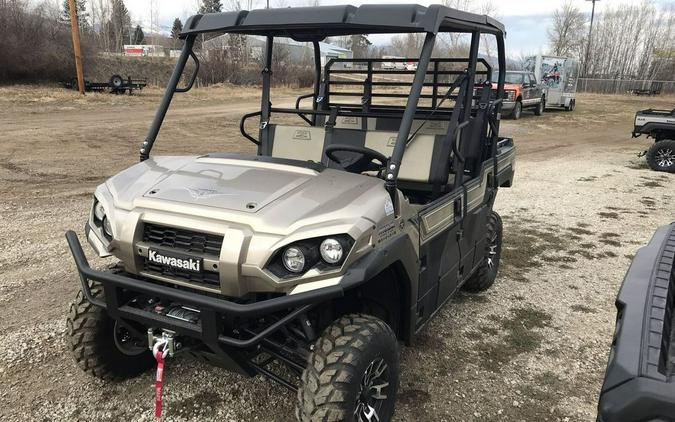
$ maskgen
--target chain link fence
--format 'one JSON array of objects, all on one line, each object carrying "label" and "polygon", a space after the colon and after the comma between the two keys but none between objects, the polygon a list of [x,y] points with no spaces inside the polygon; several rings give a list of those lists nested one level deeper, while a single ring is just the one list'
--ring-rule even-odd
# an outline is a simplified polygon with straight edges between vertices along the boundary
[{"label": "chain link fence", "polygon": [[659,90],[661,94],[675,94],[675,81],[649,80],[639,80],[607,79],[585,78],[579,78],[577,88],[578,92],[583,92],[607,94],[631,94],[640,91],[646,95],[648,91]]}]

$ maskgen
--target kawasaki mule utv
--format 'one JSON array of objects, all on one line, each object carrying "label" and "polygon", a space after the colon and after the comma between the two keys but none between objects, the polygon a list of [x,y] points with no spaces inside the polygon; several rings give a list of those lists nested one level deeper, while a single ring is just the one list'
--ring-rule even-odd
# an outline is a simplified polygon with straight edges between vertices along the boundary
[{"label": "kawasaki mule utv", "polygon": [[[70,310],[68,329],[75,359],[84,370],[107,380],[137,376],[168,355],[184,352],[248,376],[262,374],[297,393],[296,417],[300,420],[388,421],[393,413],[399,377],[399,341],[408,344],[449,298],[461,288],[477,292],[491,287],[497,275],[502,239],[501,219],[492,209],[499,186],[512,185],[515,152],[512,140],[498,136],[505,70],[504,27],[493,19],[436,5],[362,5],[258,10],[196,15],[188,20],[183,30],[184,47],[148,135],[140,149],[140,162],[97,187],[85,237],[100,257],[113,256],[120,262],[104,272],[90,267],[74,231],[66,235],[83,286]],[[262,54],[262,98],[260,111],[242,116],[241,135],[256,145],[257,155],[218,153],[180,157],[149,157],[173,94],[190,89],[200,66],[192,45],[204,32],[264,36],[267,44]],[[419,57],[399,60],[418,64],[415,68],[382,69],[382,59],[334,59],[322,66],[319,42],[333,35],[419,33],[424,40]],[[275,107],[270,98],[275,39],[285,37],[313,45],[316,76],[312,93],[298,98],[295,108]],[[463,33],[469,41],[465,58],[436,58],[431,52],[443,50],[439,33]],[[479,43],[485,34],[495,37],[499,68],[479,57]],[[178,85],[189,58],[195,62],[195,71],[182,89]],[[246,119],[259,118],[259,133],[246,133]],[[301,102],[310,99],[312,105],[302,109]]]}]

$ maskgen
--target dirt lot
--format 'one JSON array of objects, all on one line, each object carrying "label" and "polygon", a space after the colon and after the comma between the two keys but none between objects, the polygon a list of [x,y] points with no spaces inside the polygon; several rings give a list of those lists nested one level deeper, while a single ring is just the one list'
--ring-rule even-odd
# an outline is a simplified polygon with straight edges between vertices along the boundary
[{"label": "dirt lot", "polygon": [[[630,140],[633,111],[648,107],[673,108],[674,97],[580,96],[576,113],[550,111],[538,118],[527,112],[520,122],[504,121],[503,134],[515,137],[518,153],[515,187],[501,190],[496,207],[505,220],[505,248],[499,280],[491,291],[475,296],[461,295],[444,308],[420,337],[418,344],[402,351],[403,371],[396,417],[400,421],[470,421],[474,420],[595,421],[595,408],[615,319],[613,300],[635,250],[648,241],[656,227],[674,220],[675,176],[651,172],[635,154],[650,145],[646,140]],[[0,420],[152,420],[152,373],[122,384],[105,384],[83,374],[70,358],[65,345],[65,314],[79,286],[62,233],[71,227],[82,231],[96,184],[137,161],[137,149],[144,136],[161,92],[149,89],[138,96],[90,95],[80,100],[75,94],[47,88],[17,87],[0,89],[0,302]],[[167,420],[279,421],[291,419],[294,398],[290,393],[259,378],[248,379],[180,357],[168,363],[166,386]],[[255,91],[220,87],[179,95],[157,142],[156,154],[220,151],[251,151],[252,145],[238,135],[238,116],[259,106]],[[290,102],[292,92],[283,91],[274,104]]]}]

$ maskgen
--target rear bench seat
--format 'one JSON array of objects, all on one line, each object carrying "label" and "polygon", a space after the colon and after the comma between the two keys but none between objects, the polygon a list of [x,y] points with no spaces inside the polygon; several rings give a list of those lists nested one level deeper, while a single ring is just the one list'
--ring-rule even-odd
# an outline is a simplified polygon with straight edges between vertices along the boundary
[{"label": "rear bench seat", "polygon": [[[388,157],[392,155],[398,133],[394,131],[372,130],[368,131],[341,127],[334,128],[332,134],[327,134],[324,127],[300,126],[294,126],[269,124],[269,155],[280,158],[319,162],[328,164],[328,159],[324,153],[327,144],[344,144],[360,146],[364,146],[379,152]],[[449,172],[449,152],[445,153],[447,160],[438,159],[443,156],[442,145],[443,135],[425,134],[419,133],[408,145],[399,172],[399,180],[423,184],[439,183],[446,184]]]},{"label": "rear bench seat", "polygon": [[[351,129],[391,131],[398,131],[400,124],[400,118],[367,117],[347,116],[337,116],[335,128]],[[418,133],[421,134],[438,135],[442,135],[446,134],[449,126],[449,120],[429,120]],[[422,124],[424,120],[414,120],[412,126],[411,132],[417,130]],[[318,124],[322,125],[326,116],[320,116]]]}]

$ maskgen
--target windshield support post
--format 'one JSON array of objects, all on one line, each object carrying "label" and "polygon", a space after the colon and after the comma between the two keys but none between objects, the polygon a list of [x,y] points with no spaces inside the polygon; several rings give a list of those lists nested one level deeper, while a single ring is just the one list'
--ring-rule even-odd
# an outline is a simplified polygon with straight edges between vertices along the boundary
[{"label": "windshield support post", "polygon": [[269,148],[269,131],[268,126],[270,118],[271,108],[270,92],[271,88],[271,78],[272,72],[271,68],[272,62],[273,45],[274,39],[272,36],[267,36],[265,54],[262,73],[261,113],[259,130],[260,130],[258,152],[259,155],[264,155],[270,152],[266,150]]},{"label": "windshield support post", "polygon": [[[314,89],[314,94],[312,104],[312,108],[315,112],[318,107],[317,99],[318,99],[320,91],[322,69],[321,60],[321,54],[319,41],[313,41],[314,64],[315,68]],[[316,125],[317,116],[315,113],[312,117],[312,124]]]},{"label": "windshield support post", "polygon": [[159,107],[155,115],[146,137],[140,149],[140,161],[142,162],[148,159],[151,151],[175,92],[178,86],[186,64],[189,58],[192,53],[192,49],[196,35],[188,35],[185,40],[183,48],[166,88],[165,92]]},{"label": "windshield support post", "polygon": [[398,203],[397,186],[397,179],[400,166],[412,125],[428,69],[435,42],[436,36],[434,33],[427,33],[421,51],[417,69],[412,84],[409,97],[402,117],[400,127],[393,152],[386,169],[385,178],[385,187],[391,196],[396,215],[400,215],[400,204]]}]

